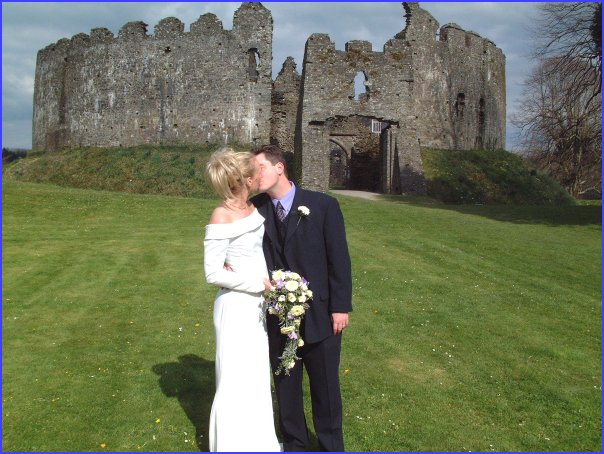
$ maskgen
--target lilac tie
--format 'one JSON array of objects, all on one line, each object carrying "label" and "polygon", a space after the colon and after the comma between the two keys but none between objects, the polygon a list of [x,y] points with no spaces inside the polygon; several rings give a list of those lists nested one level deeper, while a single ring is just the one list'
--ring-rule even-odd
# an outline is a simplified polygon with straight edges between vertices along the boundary
[{"label": "lilac tie", "polygon": [[285,218],[286,218],[286,214],[284,209],[280,202],[277,202],[276,207],[276,215],[280,222],[284,222]]}]

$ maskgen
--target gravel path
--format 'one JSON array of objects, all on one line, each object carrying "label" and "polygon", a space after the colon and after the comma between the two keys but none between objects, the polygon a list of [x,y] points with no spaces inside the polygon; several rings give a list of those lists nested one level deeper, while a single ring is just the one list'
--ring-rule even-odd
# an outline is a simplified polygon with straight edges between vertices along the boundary
[{"label": "gravel path", "polygon": [[382,194],[364,191],[350,190],[330,190],[330,192],[347,196],[357,197],[366,199],[371,200],[379,200],[381,195]]}]

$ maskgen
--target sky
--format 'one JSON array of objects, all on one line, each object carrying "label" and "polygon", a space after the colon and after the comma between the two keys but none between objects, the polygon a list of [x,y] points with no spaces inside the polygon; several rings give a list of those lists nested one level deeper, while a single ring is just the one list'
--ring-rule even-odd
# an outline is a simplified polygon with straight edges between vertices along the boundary
[{"label": "sky", "polygon": [[[147,33],[152,34],[155,26],[163,17],[175,16],[185,24],[185,30],[202,15],[209,12],[216,14],[226,29],[231,29],[233,15],[241,2],[2,2],[2,147],[30,149],[32,140],[31,136],[35,69],[37,51],[62,38],[69,38],[78,33],[89,33],[92,28],[105,27],[117,35],[121,27],[128,22],[141,20],[149,25]],[[372,43],[373,51],[382,51],[384,43],[405,28],[404,10],[400,2],[262,2],[272,13],[274,23],[273,40],[273,78],[278,74],[286,57],[293,56],[301,74],[305,42],[312,33],[327,33],[338,50],[344,50],[345,43],[351,40],[366,40]],[[522,91],[522,85],[534,64],[530,56],[532,42],[529,27],[538,13],[538,3],[506,2],[420,2],[420,6],[431,13],[440,25],[454,22],[466,30],[473,31],[491,40],[502,50],[506,57],[507,109],[506,146],[507,150],[518,150],[518,132],[508,120],[517,107]]]}]

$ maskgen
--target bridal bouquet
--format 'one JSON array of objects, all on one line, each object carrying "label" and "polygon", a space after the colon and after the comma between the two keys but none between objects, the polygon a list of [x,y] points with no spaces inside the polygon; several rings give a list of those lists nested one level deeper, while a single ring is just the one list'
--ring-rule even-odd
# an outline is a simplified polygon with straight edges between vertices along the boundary
[{"label": "bridal bouquet", "polygon": [[299,331],[302,319],[309,306],[308,302],[312,299],[313,293],[308,287],[308,281],[295,272],[278,270],[272,272],[271,280],[272,288],[263,294],[268,307],[268,313],[278,317],[281,333],[287,336],[286,344],[283,353],[279,358],[281,362],[275,374],[283,372],[288,376],[290,370],[295,366],[296,360],[300,359],[296,354],[297,348],[305,345]]}]

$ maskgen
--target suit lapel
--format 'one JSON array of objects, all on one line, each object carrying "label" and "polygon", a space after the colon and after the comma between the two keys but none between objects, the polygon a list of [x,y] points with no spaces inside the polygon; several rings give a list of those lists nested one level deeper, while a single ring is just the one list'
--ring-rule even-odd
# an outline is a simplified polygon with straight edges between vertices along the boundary
[{"label": "suit lapel", "polygon": [[265,219],[265,232],[273,244],[277,244],[279,243],[276,229],[274,209],[270,198],[267,194],[265,197],[265,202],[258,207],[257,207],[259,212]]},{"label": "suit lapel", "polygon": [[288,242],[294,234],[299,225],[300,218],[298,210],[298,206],[303,205],[304,197],[304,193],[302,189],[296,186],[296,191],[290,212],[288,218],[288,223],[284,245]]}]

